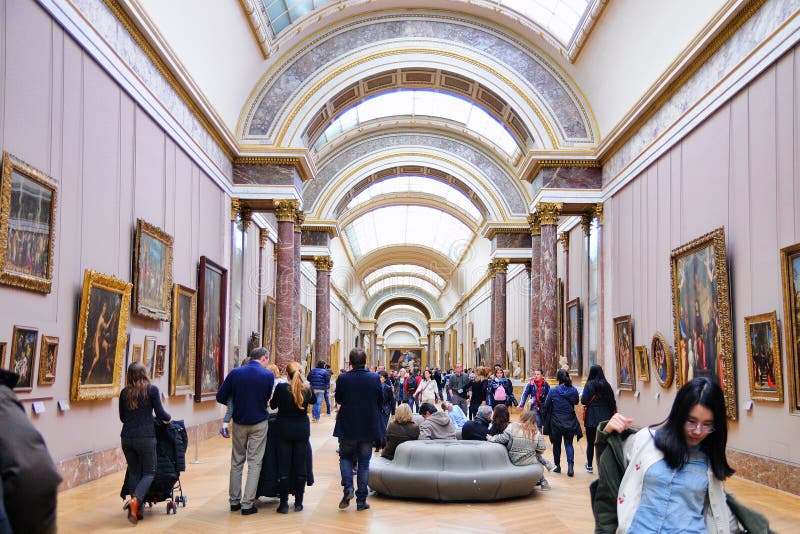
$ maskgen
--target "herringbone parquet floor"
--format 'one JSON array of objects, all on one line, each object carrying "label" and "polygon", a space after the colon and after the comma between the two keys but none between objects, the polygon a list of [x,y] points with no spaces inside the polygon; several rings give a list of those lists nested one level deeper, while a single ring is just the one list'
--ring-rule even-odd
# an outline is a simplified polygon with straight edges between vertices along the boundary
[{"label": "herringbone parquet floor", "polygon": [[[573,479],[563,474],[548,474],[553,490],[546,492],[537,491],[530,497],[498,503],[449,504],[395,500],[376,496],[368,498],[372,509],[356,513],[354,500],[348,510],[341,511],[336,507],[341,496],[336,440],[332,436],[333,418],[323,418],[320,423],[312,425],[312,443],[315,453],[315,485],[307,489],[304,512],[285,515],[275,514],[277,501],[258,503],[259,513],[246,517],[228,511],[227,495],[230,441],[217,436],[198,445],[200,464],[190,464],[181,479],[189,503],[175,515],[166,515],[163,503],[145,511],[145,519],[135,528],[127,522],[118,495],[123,473],[114,474],[59,494],[58,529],[60,533],[99,533],[131,531],[199,534],[209,532],[262,533],[266,532],[330,534],[339,533],[463,533],[510,532],[514,533],[539,532],[557,533],[568,532],[589,533],[594,530],[587,487],[594,477],[579,467]],[[767,515],[773,528],[779,532],[800,532],[800,498],[734,477],[726,485],[740,500]],[[585,453],[582,440],[576,448],[576,464],[582,466]],[[190,447],[187,460],[194,458],[194,448]]]}]

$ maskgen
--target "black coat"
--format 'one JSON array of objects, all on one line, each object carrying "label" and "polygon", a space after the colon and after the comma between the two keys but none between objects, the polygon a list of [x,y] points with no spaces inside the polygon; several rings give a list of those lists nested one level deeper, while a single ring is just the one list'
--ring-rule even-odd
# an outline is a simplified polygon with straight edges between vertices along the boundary
[{"label": "black coat", "polygon": [[[277,414],[270,414],[268,418],[269,422],[267,431],[266,442],[257,491],[256,496],[275,497],[279,496],[278,479],[278,442],[280,439],[280,433],[277,423]],[[313,466],[313,452],[310,442],[307,442],[306,473],[307,476],[306,485],[311,487],[314,483]],[[295,479],[294,473],[290,471],[289,477],[293,480]],[[290,485],[291,491],[295,491],[295,486]]]},{"label": "black coat", "polygon": [[480,417],[476,417],[472,420],[466,422],[462,428],[462,440],[469,440],[486,441],[486,437],[489,432],[489,422]]},{"label": "black coat", "polygon": [[578,404],[578,394],[577,389],[573,386],[567,386],[560,384],[551,389],[545,402],[544,413],[545,427],[547,427],[547,419],[549,418],[550,427],[545,429],[545,434],[556,434],[577,436],[579,438],[583,436],[583,432],[576,415],[574,407]]},{"label": "black coat", "polygon": [[368,372],[365,368],[357,368],[338,376],[336,384],[336,400],[340,407],[337,417],[333,435],[344,440],[365,441],[372,442],[383,438],[387,432],[380,411],[383,401],[383,394],[378,374]]},{"label": "black coat", "polygon": [[596,428],[600,422],[610,420],[611,416],[616,412],[616,404],[613,391],[610,386],[600,389],[597,380],[591,380],[586,383],[582,392],[580,401],[585,407],[585,411],[584,424],[585,428]]}]

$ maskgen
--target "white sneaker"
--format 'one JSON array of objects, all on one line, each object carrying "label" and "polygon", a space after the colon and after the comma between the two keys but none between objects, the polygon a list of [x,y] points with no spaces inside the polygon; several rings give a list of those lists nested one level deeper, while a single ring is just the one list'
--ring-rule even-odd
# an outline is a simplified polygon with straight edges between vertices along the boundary
[{"label": "white sneaker", "polygon": [[551,489],[551,487],[549,483],[546,479],[542,478],[539,485],[541,490],[546,491]]}]

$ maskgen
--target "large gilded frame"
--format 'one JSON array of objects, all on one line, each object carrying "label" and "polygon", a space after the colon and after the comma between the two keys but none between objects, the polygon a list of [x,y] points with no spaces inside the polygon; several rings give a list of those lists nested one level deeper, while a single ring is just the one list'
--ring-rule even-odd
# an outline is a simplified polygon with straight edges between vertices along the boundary
[{"label": "large gilded frame", "polygon": [[783,248],[780,252],[783,290],[785,339],[787,350],[787,367],[789,387],[790,411],[796,414],[800,414],[800,243]]},{"label": "large gilded frame", "polygon": [[[130,313],[130,304],[132,284],[111,276],[103,274],[87,269],[84,273],[81,302],[78,323],[71,389],[71,401],[106,399],[119,395],[121,379],[126,347],[127,329]],[[92,294],[94,289],[99,289],[120,295],[119,320],[115,350],[113,357],[113,378],[110,384],[91,385],[82,383],[84,356],[84,349],[88,334],[88,323]]]},{"label": "large gilded frame", "polygon": [[[744,320],[750,394],[752,400],[762,400],[782,403],[784,399],[783,389],[781,349],[777,323],[777,311],[745,317]],[[773,372],[774,387],[760,387],[756,385],[756,375],[754,367],[755,359],[753,340],[754,329],[762,326],[762,332],[767,332],[770,343],[771,354],[765,356],[764,366],[772,366]]]},{"label": "large gilded frame", "polygon": [[276,322],[277,304],[274,297],[266,296],[264,304],[264,310],[262,330],[262,346],[269,351],[269,361],[275,363],[275,342]]},{"label": "large gilded frame", "polygon": [[[707,372],[719,380],[724,391],[727,417],[732,420],[737,420],[737,401],[728,273],[724,226],[715,230],[697,238],[686,244],[673,250],[671,254],[671,273],[675,354],[677,363],[676,374],[676,387],[681,388],[689,377],[688,355],[693,353],[689,348],[683,349],[681,331],[681,311],[686,303],[681,301],[681,290],[688,274],[698,274],[687,267],[687,263],[695,258],[699,259],[705,252],[713,261],[713,268],[709,265],[707,269],[713,277],[707,287],[700,286],[701,291],[708,291],[710,296],[709,300],[716,312],[713,316],[716,320],[716,358]],[[684,323],[684,330],[696,329]],[[691,366],[692,372],[703,372]],[[721,367],[721,377],[716,369]],[[703,334],[707,339],[709,331]],[[709,319],[707,327],[712,327]]]},{"label": "large gilded frame", "polygon": [[[195,392],[194,399],[197,403],[215,399],[217,391],[221,385],[224,378],[224,357],[227,325],[226,320],[228,281],[228,270],[204,256],[200,256],[198,288],[197,321],[195,379]],[[212,387],[204,390],[203,383],[207,371],[216,373],[215,382]],[[214,341],[218,351],[214,354],[204,354],[205,345],[204,341]],[[206,273],[218,277],[219,287],[208,288]],[[219,304],[217,309],[211,309],[212,300],[214,296],[210,289],[218,291]],[[208,331],[204,318],[217,323],[217,332]]]},{"label": "large gilded frame", "polygon": [[[55,219],[57,203],[57,186],[54,180],[47,175],[7,152],[3,152],[2,159],[2,170],[0,181],[0,283],[43,293],[50,293],[52,286],[52,280],[55,240]],[[37,276],[16,271],[10,268],[9,253],[9,240],[12,192],[12,180],[14,171],[50,191],[51,195],[49,221],[49,236],[45,254],[47,263],[45,276]]]},{"label": "large gilded frame", "polygon": [[[170,338],[170,361],[169,392],[171,396],[189,393],[193,390],[195,383],[197,308],[197,294],[195,290],[175,283],[173,289],[171,333]],[[182,322],[188,330],[186,354],[180,354],[181,349],[178,338]],[[187,379],[185,383],[178,383],[178,363],[181,358],[186,358]],[[184,317],[180,309],[182,299],[189,299],[189,310],[188,317]]]},{"label": "large gilded frame", "polygon": [[[627,315],[614,318],[613,323],[614,348],[616,365],[616,371],[617,389],[624,391],[636,391],[636,373],[634,351],[634,338],[632,318],[631,315]],[[620,335],[623,331],[626,334],[624,338]],[[626,370],[626,375],[621,371]]]},{"label": "large gilded frame", "polygon": [[[134,313],[139,316],[162,321],[169,321],[171,311],[172,287],[173,238],[161,229],[141,219],[137,219],[135,235],[134,258],[133,274],[134,284],[133,298],[134,302]],[[144,256],[142,248],[142,236],[148,236],[163,246],[163,260],[159,268],[161,272],[159,273],[160,282],[158,290],[161,296],[160,301],[156,303],[143,302],[142,273],[143,267],[142,263]]]}]

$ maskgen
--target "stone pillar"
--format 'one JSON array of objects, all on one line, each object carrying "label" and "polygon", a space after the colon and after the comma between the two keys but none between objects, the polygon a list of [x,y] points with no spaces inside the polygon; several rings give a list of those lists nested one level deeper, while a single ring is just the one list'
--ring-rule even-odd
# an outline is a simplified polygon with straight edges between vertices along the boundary
[{"label": "stone pillar", "polygon": [[[268,230],[263,228],[259,228],[259,241],[258,274],[258,314],[259,320],[258,325],[264,325],[264,296],[266,292],[264,290],[264,251],[268,238]],[[264,338],[263,331],[262,333],[262,339]]]},{"label": "stone pillar", "polygon": [[492,347],[491,352],[491,357],[489,364],[492,366],[499,364],[505,368],[506,340],[506,276],[509,261],[506,259],[496,259],[491,262],[489,267],[492,274],[492,290],[491,294],[492,298],[491,306],[493,313],[491,328],[491,343]]},{"label": "stone pillar", "polygon": [[301,334],[300,327],[301,321],[300,317],[301,309],[300,291],[301,281],[301,248],[302,226],[305,217],[301,210],[296,210],[295,214],[294,229],[294,242],[293,259],[294,275],[293,310],[297,318],[292,335],[294,357],[296,361],[303,361],[305,357],[303,344],[305,340],[301,340]]},{"label": "stone pillar", "polygon": [[[559,241],[561,242],[564,253],[564,259],[565,263],[564,272],[564,303],[569,302],[570,298],[569,285],[569,276],[570,272],[569,257],[570,233],[566,231],[559,234]],[[568,335],[563,335],[563,346],[558,349],[569,359],[569,344]],[[562,317],[566,317],[566,309],[561,309]],[[579,362],[570,362],[571,366],[576,364]]]},{"label": "stone pillar", "polygon": [[542,359],[546,377],[554,377],[558,368],[559,359],[558,353],[557,272],[557,227],[558,219],[563,203],[539,203],[537,210],[541,227],[541,293],[542,299],[541,318],[543,339],[542,340],[543,352]]},{"label": "stone pillar", "polygon": [[316,256],[313,261],[316,271],[316,312],[315,335],[315,347],[314,351],[315,361],[323,361],[330,364],[330,274],[333,264],[332,258],[325,256]]},{"label": "stone pillar", "polygon": [[533,370],[542,366],[542,354],[540,333],[541,327],[541,227],[538,217],[534,214],[527,217],[531,228],[532,244],[531,269],[530,279],[531,283],[530,304],[530,343],[528,369],[532,376]]},{"label": "stone pillar", "polygon": [[276,351],[275,362],[282,372],[289,361],[297,361],[297,354],[294,350],[294,339],[293,334],[297,327],[298,315],[297,310],[294,306],[294,283],[295,279],[294,270],[294,236],[295,213],[298,205],[296,200],[275,200],[275,209],[278,222],[276,315]]},{"label": "stone pillar", "polygon": [[599,282],[598,303],[598,359],[597,363],[605,368],[606,363],[605,356],[604,334],[605,330],[605,317],[604,294],[605,287],[604,280],[604,255],[603,248],[604,208],[603,203],[596,203],[593,214],[598,221],[597,237],[598,255]]}]

